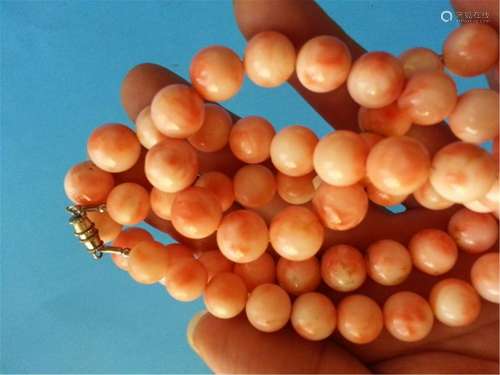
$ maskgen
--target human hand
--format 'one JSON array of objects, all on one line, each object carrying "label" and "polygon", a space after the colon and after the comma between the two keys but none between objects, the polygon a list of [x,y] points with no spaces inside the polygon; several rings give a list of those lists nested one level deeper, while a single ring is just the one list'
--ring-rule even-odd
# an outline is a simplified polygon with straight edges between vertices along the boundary
[{"label": "human hand", "polygon": [[[498,372],[498,306],[483,300],[481,314],[473,324],[462,328],[450,328],[436,321],[431,335],[416,343],[403,343],[384,332],[374,341],[365,345],[352,345],[338,334],[323,342],[312,342],[304,340],[289,328],[273,333],[263,333],[254,329],[243,316],[228,320],[221,320],[205,314],[194,321],[190,330],[190,340],[195,350],[214,372],[281,373],[311,373],[404,372],[425,373],[448,372]],[[315,35],[329,34],[339,37],[347,43],[355,59],[365,51],[346,34],[314,3],[277,0],[262,2],[235,1],[235,15],[242,33],[248,38],[261,31],[272,30],[282,31],[297,47]],[[329,232],[324,246],[336,243],[348,243],[364,249],[375,240],[388,238],[407,243],[412,234],[421,229],[429,227],[444,229],[455,208],[439,211],[431,211],[420,208],[411,202],[407,202],[410,209],[402,214],[394,215],[375,207],[371,208],[366,218],[357,228],[343,232]],[[183,81],[173,73],[157,65],[145,64],[136,67],[126,76],[122,90],[122,100],[128,114],[133,121],[139,112],[148,105],[156,91],[169,84]],[[294,76],[289,82],[318,113],[337,129],[357,130],[357,105],[352,100],[344,87],[326,94],[315,94],[304,89]],[[438,278],[414,272],[404,283],[393,287],[383,287],[368,280],[358,292],[370,296],[381,304],[392,294],[401,290],[410,290],[427,297],[431,288]],[[455,139],[445,124],[429,127],[413,127],[409,134],[425,143],[432,152]],[[231,175],[241,165],[227,149],[218,152],[200,155],[201,171],[211,170],[214,165]],[[151,224],[196,248],[210,248],[214,243],[214,237],[196,241],[180,237],[169,222],[153,216],[148,219]],[[493,24],[498,29],[498,5],[488,2],[456,1],[455,6],[460,9],[474,8],[489,9]],[[446,277],[468,278],[470,269],[475,257],[461,252],[457,265]],[[269,218],[284,205],[277,198],[260,213]],[[133,171],[123,173],[123,178],[128,178]],[[332,293],[334,299],[339,296]]]}]

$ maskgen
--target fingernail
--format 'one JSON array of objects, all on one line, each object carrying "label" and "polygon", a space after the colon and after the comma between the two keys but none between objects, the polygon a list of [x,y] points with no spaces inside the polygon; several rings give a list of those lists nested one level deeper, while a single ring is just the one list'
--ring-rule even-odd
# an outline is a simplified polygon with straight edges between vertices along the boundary
[{"label": "fingernail", "polygon": [[194,335],[195,330],[199,322],[203,316],[206,312],[207,311],[203,310],[194,315],[190,322],[189,323],[187,329],[187,340],[191,348],[198,354],[198,351],[195,346],[193,341]]}]

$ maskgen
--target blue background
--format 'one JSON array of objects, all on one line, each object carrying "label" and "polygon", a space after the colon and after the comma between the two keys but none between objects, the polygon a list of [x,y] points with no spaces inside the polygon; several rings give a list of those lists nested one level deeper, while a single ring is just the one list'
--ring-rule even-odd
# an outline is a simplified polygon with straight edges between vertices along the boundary
[{"label": "blue background", "polygon": [[[201,303],[181,304],[170,299],[159,285],[146,287],[132,282],[127,274],[116,269],[108,259],[98,263],[91,260],[74,240],[63,208],[67,202],[63,189],[63,177],[70,166],[86,158],[85,142],[92,129],[104,122],[123,122],[131,125],[120,104],[119,91],[121,80],[129,69],[139,63],[148,61],[165,65],[186,78],[189,61],[198,49],[214,43],[230,46],[241,54],[246,43],[238,31],[229,1],[67,2],[38,2],[2,1],[1,6],[1,88],[2,92],[1,125],[1,372],[141,373],[204,372],[210,371],[189,348],[185,338],[185,328],[191,316],[203,307]],[[324,8],[368,50],[385,50],[397,54],[412,46],[425,46],[440,52],[442,40],[457,24],[441,22],[440,12],[452,8],[447,1],[409,1],[320,1]],[[229,109],[241,115],[259,114],[268,118],[278,128],[291,123],[307,124],[322,136],[330,128],[288,86],[273,90],[258,89],[246,80],[242,94],[228,103]],[[473,86],[484,86],[484,79],[460,81],[460,91]],[[156,233],[164,241],[169,240]]]}]

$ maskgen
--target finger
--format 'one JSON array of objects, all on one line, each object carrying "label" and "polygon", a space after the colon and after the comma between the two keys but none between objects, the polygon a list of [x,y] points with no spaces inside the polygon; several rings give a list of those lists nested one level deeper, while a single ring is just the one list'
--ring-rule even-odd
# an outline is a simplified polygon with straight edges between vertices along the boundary
[{"label": "finger", "polygon": [[313,342],[305,340],[294,333],[290,327],[274,333],[267,333],[259,332],[251,326],[243,315],[227,320],[222,320],[207,314],[202,316],[188,332],[188,338],[195,351],[215,373],[344,373],[366,373],[370,372],[357,359],[331,341]]},{"label": "finger", "polygon": [[412,354],[392,359],[377,364],[373,367],[377,373],[392,374],[402,374],[406,373],[423,374],[439,373],[444,374],[498,374],[499,369],[498,365],[498,361],[490,361],[448,352],[423,352],[416,354]]},{"label": "finger", "polygon": [[[334,22],[328,16],[314,1],[291,1],[287,0],[257,1],[234,0],[234,7],[235,16],[242,34],[248,39],[260,32],[270,30],[281,32],[288,36],[297,49],[314,36],[329,34],[336,36],[345,42],[349,48],[354,60],[364,53],[364,49],[352,39]],[[332,92],[321,94],[311,92],[303,87],[295,75],[290,79],[290,83],[301,96],[328,122],[337,129],[348,129],[357,131],[357,113],[360,106],[352,100],[348,92],[345,84]]]}]

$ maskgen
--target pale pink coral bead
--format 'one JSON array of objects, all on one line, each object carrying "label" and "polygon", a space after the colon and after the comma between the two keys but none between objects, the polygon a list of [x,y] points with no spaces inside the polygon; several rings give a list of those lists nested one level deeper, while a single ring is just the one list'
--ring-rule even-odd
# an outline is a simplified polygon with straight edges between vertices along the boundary
[{"label": "pale pink coral bead", "polygon": [[400,61],[401,61],[406,78],[410,78],[415,74],[419,72],[436,71],[443,71],[443,64],[439,56],[433,51],[427,48],[420,47],[416,47],[408,50],[399,56]]},{"label": "pale pink coral bead", "polygon": [[500,292],[499,273],[500,261],[498,252],[488,253],[483,255],[476,260],[471,269],[471,280],[474,287],[481,297],[489,301],[497,304],[500,303]]},{"label": "pale pink coral bead", "polygon": [[315,37],[307,41],[301,48],[298,54],[296,69],[298,79],[304,87],[313,92],[322,93],[334,90],[340,86],[346,81],[351,67],[352,59],[349,49],[341,40],[335,37],[327,35]]},{"label": "pale pink coral bead", "polygon": [[297,333],[301,336],[309,340],[316,341],[325,339],[332,334],[336,326],[336,310],[332,301],[326,296],[320,293],[314,292],[303,294],[296,299],[293,304],[291,316],[291,323]]},{"label": "pale pink coral bead", "polygon": [[243,83],[244,73],[243,65],[240,59],[236,53],[227,47],[215,45],[203,49],[196,54],[193,59],[189,70],[192,84],[202,97],[210,101],[224,101],[233,97],[240,89]]},{"label": "pale pink coral bead", "polygon": [[491,188],[496,178],[496,168],[495,163],[489,154],[478,146],[472,144],[461,142],[455,142],[444,147],[434,155],[430,176],[430,182],[438,194],[450,201],[460,203],[471,201],[482,198]]},{"label": "pale pink coral bead", "polygon": [[270,150],[270,154],[273,165],[281,172],[287,175],[296,177],[305,175],[313,171],[313,155],[318,139],[316,135],[309,129],[303,126],[296,125],[284,128],[275,135],[271,143]]},{"label": "pale pink coral bead", "polygon": [[371,342],[377,338],[383,329],[383,315],[381,309],[375,301],[367,296],[357,294],[348,296],[341,300],[337,310],[337,327],[342,336],[352,343],[359,344],[365,344]]},{"label": "pale pink coral bead", "polygon": [[402,92],[405,80],[403,69],[398,59],[391,55],[385,52],[368,52],[356,60],[351,69],[347,82],[347,86],[349,93],[355,102],[364,107],[371,108],[380,108],[388,105],[396,100]]},{"label": "pale pink coral bead", "polygon": [[467,23],[458,28],[451,33],[446,40],[443,47],[443,54],[446,67],[454,73],[461,76],[467,77],[479,75],[485,73],[493,67],[498,60],[498,48],[499,43],[498,34],[492,27],[486,24],[478,23]]},{"label": "pale pink coral bead", "polygon": [[415,124],[422,125],[432,125],[437,124],[445,119],[453,110],[456,104],[457,98],[457,91],[455,83],[449,76],[442,72],[435,71],[433,72],[421,72],[414,75],[409,79],[404,90],[398,98],[398,105],[400,109],[406,110]]},{"label": "pale pink coral bead", "polygon": [[438,282],[431,290],[429,301],[432,308],[437,319],[444,324],[449,326],[456,327],[469,325],[476,320],[479,315],[481,308],[481,301],[475,289],[468,283],[459,279],[450,278]]},{"label": "pale pink coral bead", "polygon": [[161,89],[153,98],[151,105],[151,117],[157,129],[163,134],[172,138],[186,138],[196,133],[202,127],[205,114],[205,110],[203,100],[194,89],[184,84],[172,84]]},{"label": "pale pink coral bead", "polygon": [[368,210],[368,198],[366,192],[360,184],[355,184],[350,186],[340,187],[329,185],[323,182],[316,191],[312,201],[313,207],[324,225],[328,228],[335,230],[346,230],[356,227],[365,217]]},{"label": "pale pink coral bead", "polygon": [[459,247],[463,250],[470,253],[480,253],[489,250],[495,244],[498,239],[498,224],[491,214],[485,213],[479,213],[463,208],[455,213],[451,218],[448,224],[448,231],[450,235],[456,242]]},{"label": "pale pink coral bead", "polygon": [[400,284],[407,279],[412,269],[412,263],[410,254],[406,248],[401,244],[392,240],[380,240],[373,243],[368,247],[366,256],[367,268],[368,273],[371,279],[380,284],[388,286]]},{"label": "pale pink coral bead", "polygon": [[386,300],[383,309],[385,326],[389,333],[401,341],[410,342],[418,341],[423,339],[431,332],[434,320],[433,312],[428,302],[418,294],[407,291],[402,291],[394,294]]},{"label": "pale pink coral bead", "polygon": [[415,191],[424,184],[429,175],[431,162],[429,154],[425,146],[415,139],[405,136],[398,137],[389,137],[377,143],[371,150],[368,156],[366,169],[368,179],[372,183],[380,190],[392,195],[400,195],[409,194]]},{"label": "pale pink coral bead", "polygon": [[496,91],[488,89],[473,89],[463,94],[459,99],[455,108],[449,117],[448,122],[453,133],[459,138],[464,141],[478,144],[494,138],[498,135],[499,127],[499,96]]},{"label": "pale pink coral bead", "polygon": [[275,31],[263,31],[252,37],[248,42],[244,55],[244,68],[249,79],[259,86],[268,88],[280,86],[288,80],[293,73],[295,68],[296,56],[295,48],[291,41],[284,35]]},{"label": "pale pink coral bead", "polygon": [[349,186],[361,180],[366,175],[366,161],[368,153],[368,149],[363,139],[357,134],[353,132],[344,130],[340,130],[331,133],[322,138],[316,146],[313,158],[315,171],[322,180],[331,185],[338,186]]},{"label": "pale pink coral bead", "polygon": [[452,269],[456,262],[458,257],[458,251],[457,246],[453,239],[445,232],[437,229],[423,229],[412,236],[408,246],[415,267],[424,272],[431,275],[440,275],[445,273]]},{"label": "pale pink coral bead", "polygon": [[365,262],[363,256],[359,250],[349,245],[340,244],[331,247],[324,252],[321,259],[321,273],[323,281],[330,287],[335,290],[343,292],[347,292],[352,291],[360,287],[365,281],[367,274]]}]

